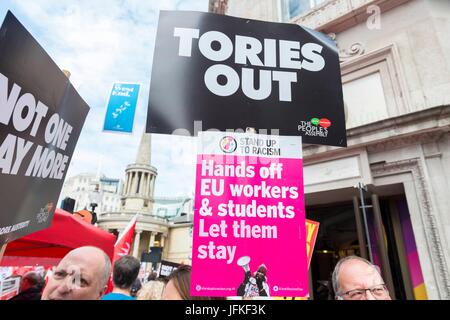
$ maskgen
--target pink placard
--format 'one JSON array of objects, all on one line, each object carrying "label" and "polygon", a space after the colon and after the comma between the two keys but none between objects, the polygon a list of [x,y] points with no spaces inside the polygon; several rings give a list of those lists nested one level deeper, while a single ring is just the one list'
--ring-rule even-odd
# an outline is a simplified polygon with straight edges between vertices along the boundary
[{"label": "pink placard", "polygon": [[308,296],[308,288],[303,175],[300,137],[276,137],[250,134],[224,133],[202,133],[199,137],[202,145],[197,156],[196,188],[192,262],[191,295],[196,296]]}]

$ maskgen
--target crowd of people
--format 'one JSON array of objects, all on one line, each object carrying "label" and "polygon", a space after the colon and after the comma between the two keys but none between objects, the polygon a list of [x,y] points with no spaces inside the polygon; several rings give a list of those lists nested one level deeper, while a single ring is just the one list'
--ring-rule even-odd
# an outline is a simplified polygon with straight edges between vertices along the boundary
[{"label": "crowd of people", "polygon": [[[140,267],[140,260],[128,255],[120,257],[112,266],[109,258],[101,249],[89,246],[75,249],[68,253],[60,262],[48,279],[46,284],[43,277],[35,272],[28,272],[22,277],[20,285],[20,293],[10,300],[201,300],[222,300],[226,298],[218,297],[201,297],[191,296],[190,289],[191,267],[187,265],[182,265],[173,271],[167,278],[161,279],[154,273],[150,274],[143,285],[138,278]],[[331,277],[336,300],[391,300],[390,295],[381,275],[379,268],[363,258],[355,256],[342,258],[337,264]],[[262,264],[254,275],[261,283],[255,285],[260,296],[269,296],[269,289],[266,283],[267,268]],[[245,297],[244,293],[249,290],[250,276],[247,271],[240,289]],[[110,280],[112,284],[112,290],[107,293]]]}]

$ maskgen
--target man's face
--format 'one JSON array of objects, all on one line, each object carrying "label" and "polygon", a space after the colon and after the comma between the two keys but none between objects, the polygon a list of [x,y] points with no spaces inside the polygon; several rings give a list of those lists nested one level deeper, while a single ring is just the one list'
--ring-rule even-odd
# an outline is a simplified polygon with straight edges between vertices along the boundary
[{"label": "man's face", "polygon": [[45,288],[42,295],[42,300],[96,300],[101,298],[105,289],[100,287],[100,283],[102,276],[104,264],[104,259],[99,253],[92,250],[76,250],[71,252],[63,258],[57,267],[54,273],[49,279],[48,283]]},{"label": "man's face", "polygon": [[[340,291],[341,295],[344,300],[352,300],[351,295],[345,293],[353,290],[373,288],[385,283],[384,282],[381,276],[375,268],[360,260],[350,260],[342,264],[339,274]],[[361,295],[355,295],[360,300],[391,300],[387,289],[384,294],[374,295],[371,291],[367,290]]]}]

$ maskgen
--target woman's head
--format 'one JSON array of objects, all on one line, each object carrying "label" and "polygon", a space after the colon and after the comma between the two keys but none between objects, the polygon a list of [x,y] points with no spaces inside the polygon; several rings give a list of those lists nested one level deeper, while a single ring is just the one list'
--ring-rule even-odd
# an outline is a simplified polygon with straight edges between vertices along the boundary
[{"label": "woman's head", "polygon": [[262,264],[258,267],[257,272],[258,273],[260,273],[264,275],[265,277],[267,274],[267,266],[266,268],[265,264]]},{"label": "woman's head", "polygon": [[137,278],[133,283],[130,290],[130,293],[132,297],[136,297],[139,291],[141,290],[142,286],[141,281]]},{"label": "woman's head", "polygon": [[189,300],[198,299],[195,297],[190,297],[190,287],[191,267],[188,265],[182,265],[173,271],[167,279],[167,283],[164,289],[162,297],[163,300]]},{"label": "woman's head", "polygon": [[159,300],[161,299],[164,288],[164,284],[162,281],[156,280],[152,280],[143,285],[143,286],[139,292],[137,298],[139,300]]}]

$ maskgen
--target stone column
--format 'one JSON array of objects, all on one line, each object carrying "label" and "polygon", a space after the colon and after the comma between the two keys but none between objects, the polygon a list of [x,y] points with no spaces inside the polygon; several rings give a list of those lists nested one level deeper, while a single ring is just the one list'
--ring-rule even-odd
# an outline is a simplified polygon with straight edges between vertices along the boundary
[{"label": "stone column", "polygon": [[149,173],[145,173],[145,178],[143,191],[143,195],[146,196],[147,196],[148,192],[148,183],[150,176],[149,178]]},{"label": "stone column", "polygon": [[142,182],[141,195],[144,196],[145,196],[146,192],[146,185],[147,177],[147,173],[143,172],[142,177]]},{"label": "stone column", "polygon": [[128,173],[130,174],[130,182],[129,187],[128,194],[132,194],[133,190],[132,192],[133,189],[135,177],[135,173],[133,172]]},{"label": "stone column", "polygon": [[133,177],[132,172],[129,172],[128,175],[128,187],[127,194],[130,194],[131,192],[132,183],[133,179],[132,179]]},{"label": "stone column", "polygon": [[143,230],[136,230],[135,238],[134,241],[133,256],[138,259],[140,259],[140,257],[138,257],[139,252],[140,240],[140,235],[142,231]]},{"label": "stone column", "polygon": [[123,195],[126,195],[126,188],[128,180],[127,178],[128,174],[126,172],[125,176],[125,180],[123,184],[123,189],[122,191]]},{"label": "stone column", "polygon": [[128,172],[128,179],[127,190],[127,194],[128,196],[131,192],[132,180],[132,172]]},{"label": "stone column", "polygon": [[136,171],[136,187],[134,192],[135,194],[139,194],[140,190],[139,188],[140,186],[140,171]]},{"label": "stone column", "polygon": [[146,174],[144,170],[142,173],[141,185],[142,183],[141,194],[144,195],[145,195],[146,185],[147,174]]},{"label": "stone column", "polygon": [[153,175],[151,181],[152,179],[151,184],[151,190],[150,194],[153,199],[153,197],[155,185],[156,176]]},{"label": "stone column", "polygon": [[122,194],[125,195],[126,195],[126,191],[128,182],[128,175],[129,174],[125,173],[125,177],[124,182],[122,186],[123,190],[122,188]]},{"label": "stone column", "polygon": [[127,184],[125,192],[126,195],[130,194],[129,193],[129,191],[131,183],[131,174],[129,171],[127,174]]},{"label": "stone column", "polygon": [[152,231],[150,232],[151,236],[150,234],[150,240],[149,247],[153,247],[154,245],[156,233]]},{"label": "stone column", "polygon": [[160,246],[163,247],[164,247],[165,243],[165,240],[166,236],[165,235],[161,235],[161,239]]},{"label": "stone column", "polygon": [[138,176],[138,172],[133,172],[133,177],[132,181],[133,181],[131,190],[130,190],[132,195],[136,194],[137,188]]},{"label": "stone column", "polygon": [[130,178],[129,173],[130,172],[126,173],[125,183],[123,192],[125,196],[126,195],[128,194],[128,192],[130,182]]},{"label": "stone column", "polygon": [[166,258],[168,256],[169,248],[169,241],[168,236],[162,235],[161,238],[162,255],[162,259]]},{"label": "stone column", "polygon": [[148,173],[147,186],[146,196],[150,196],[151,192],[151,188],[152,174],[150,173]]},{"label": "stone column", "polygon": [[139,183],[140,183],[139,190],[139,194],[142,195],[144,194],[144,187],[145,173],[141,171],[140,174],[140,178],[141,176]]}]

